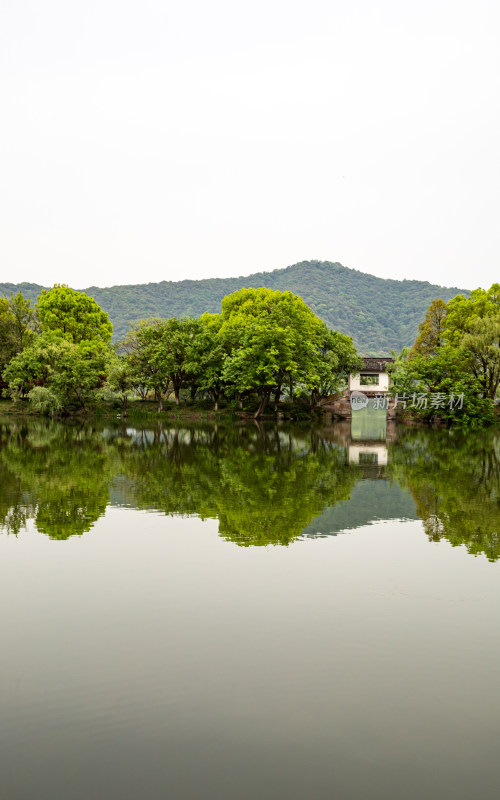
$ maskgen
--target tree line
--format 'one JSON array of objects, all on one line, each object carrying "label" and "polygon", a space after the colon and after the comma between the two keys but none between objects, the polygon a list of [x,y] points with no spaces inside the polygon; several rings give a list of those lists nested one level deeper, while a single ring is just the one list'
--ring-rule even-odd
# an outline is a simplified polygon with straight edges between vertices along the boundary
[{"label": "tree line", "polygon": [[75,407],[86,408],[100,400],[119,398],[126,413],[128,397],[155,398],[160,412],[171,395],[179,406],[181,393],[193,400],[210,397],[217,411],[222,398],[242,407],[243,401],[253,403],[256,419],[263,414],[271,400],[276,411],[283,398],[291,401],[298,396],[307,397],[312,406],[323,396],[333,393],[345,383],[348,373],[359,369],[363,365],[350,337],[332,330],[295,294],[267,289],[242,289],[224,297],[220,314],[205,313],[200,317],[142,320],[131,326],[125,340],[112,346],[112,326],[108,316],[90,296],[58,284],[53,289],[43,291],[33,306],[21,293],[0,299],[0,368],[4,388],[15,399],[27,397],[35,409],[47,414],[66,413]]},{"label": "tree line", "polygon": [[463,397],[462,408],[451,408],[445,404],[437,410],[423,406],[411,412],[425,421],[437,417],[451,424],[457,424],[463,427],[480,427],[495,420],[494,406],[498,399],[500,380],[500,284],[494,283],[488,291],[481,288],[472,291],[468,297],[457,295],[446,303],[441,299],[436,299],[430,304],[413,346],[405,348],[395,358],[391,376],[392,390],[399,395],[416,393],[451,395]]}]

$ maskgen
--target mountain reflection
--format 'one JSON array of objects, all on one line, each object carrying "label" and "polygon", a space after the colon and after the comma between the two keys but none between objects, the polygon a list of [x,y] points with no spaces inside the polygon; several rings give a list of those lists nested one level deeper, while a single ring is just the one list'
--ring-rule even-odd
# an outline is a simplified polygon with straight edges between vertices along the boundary
[{"label": "mountain reflection", "polygon": [[289,430],[244,425],[228,428],[213,426],[179,429],[158,426],[153,429],[99,429],[92,425],[76,426],[32,420],[0,423],[0,529],[17,535],[32,518],[38,531],[56,540],[88,532],[109,505],[127,506],[172,515],[193,515],[217,519],[221,537],[241,545],[289,544],[300,537],[328,536],[382,519],[421,519],[432,542],[444,538],[454,545],[464,544],[471,554],[483,553],[492,561],[500,556],[498,530],[500,512],[499,469],[499,436],[492,433],[463,437],[444,431],[387,428],[384,439],[365,440],[366,426],[352,436],[348,425],[342,424],[319,430]]}]

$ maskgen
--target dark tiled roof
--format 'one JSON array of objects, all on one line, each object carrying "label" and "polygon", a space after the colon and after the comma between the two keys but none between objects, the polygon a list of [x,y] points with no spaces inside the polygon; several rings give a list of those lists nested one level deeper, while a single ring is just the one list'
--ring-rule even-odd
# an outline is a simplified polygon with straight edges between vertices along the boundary
[{"label": "dark tiled roof", "polygon": [[387,364],[394,362],[394,359],[390,357],[364,357],[364,370],[376,372],[387,372],[386,368]]}]

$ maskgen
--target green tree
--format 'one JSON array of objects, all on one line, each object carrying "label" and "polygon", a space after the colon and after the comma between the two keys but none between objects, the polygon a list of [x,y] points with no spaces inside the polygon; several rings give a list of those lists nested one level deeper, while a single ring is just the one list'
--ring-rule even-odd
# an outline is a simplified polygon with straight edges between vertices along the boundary
[{"label": "green tree", "polygon": [[0,376],[12,357],[23,350],[26,346],[32,343],[37,329],[37,320],[35,310],[31,305],[30,300],[23,297],[22,292],[15,293],[8,298],[0,298]]},{"label": "green tree", "polygon": [[500,284],[496,283],[488,291],[481,288],[473,290],[468,297],[458,295],[447,302],[446,324],[444,336],[448,343],[459,346],[464,335],[473,332],[476,322],[480,319],[500,315]]},{"label": "green tree", "polygon": [[93,397],[95,392],[104,383],[107,348],[98,340],[90,341],[84,340],[76,344],[55,334],[41,334],[34,343],[12,359],[4,373],[4,379],[8,381],[13,396],[18,397],[26,394],[36,386],[47,387],[59,400],[62,408],[67,409],[71,404],[76,403],[84,408]]},{"label": "green tree", "polygon": [[196,388],[209,394],[213,401],[215,410],[218,410],[219,399],[228,386],[223,377],[223,367],[225,358],[228,353],[228,347],[221,334],[222,319],[219,314],[206,313],[200,317],[200,328],[193,343],[192,358],[193,372]]},{"label": "green tree", "polygon": [[500,314],[493,316],[488,316],[478,319],[473,323],[471,332],[465,335],[460,342],[467,355],[472,372],[481,385],[484,396],[493,400],[497,393],[500,382]]},{"label": "green tree", "polygon": [[56,334],[46,334],[38,337],[32,345],[11,359],[3,374],[4,379],[9,385],[11,393],[14,398],[24,396],[37,385],[42,386],[48,383],[53,370],[53,365],[57,360],[57,355],[60,339]]},{"label": "green tree", "polygon": [[493,284],[488,291],[479,288],[471,292],[470,296],[458,295],[444,304],[442,300],[435,300],[429,308],[414,346],[404,359],[400,358],[391,370],[393,389],[398,395],[412,392],[442,394],[455,397],[463,397],[463,403],[458,407],[451,404],[438,406],[436,399],[430,398],[417,409],[416,414],[428,420],[436,417],[463,427],[477,427],[494,421],[493,402],[500,384],[500,284]]},{"label": "green tree", "polygon": [[448,345],[440,348],[435,356],[414,355],[391,372],[392,392],[400,398],[406,394],[409,397],[420,394],[425,396],[421,405],[413,410],[412,414],[426,421],[439,418],[451,425],[467,428],[479,428],[494,421],[493,407],[491,401],[483,396],[482,385],[472,372],[467,354],[463,348]]},{"label": "green tree", "polygon": [[128,357],[131,368],[134,387],[144,399],[149,391],[153,392],[158,403],[158,413],[163,410],[163,396],[168,397],[171,391],[171,383],[169,369],[169,364],[156,357],[163,333],[163,320],[151,318],[149,319],[141,320],[131,326],[125,340],[121,343],[120,348]]},{"label": "green tree", "polygon": [[230,354],[225,358],[223,378],[234,385],[238,392],[255,391],[261,399],[254,418],[258,417],[264,412],[272,391],[278,399],[284,384],[298,384],[310,391],[319,384],[321,379],[319,357],[324,325],[301,298],[290,292],[282,292],[265,289],[243,289],[223,298],[222,304],[222,320],[221,335],[230,347]]},{"label": "green tree", "polygon": [[180,391],[187,383],[189,377],[194,376],[197,368],[196,351],[196,338],[200,335],[201,328],[199,320],[192,318],[163,320],[155,319],[144,320],[133,326],[121,348],[130,354],[132,365],[139,380],[154,391],[159,404],[158,410],[162,411],[162,394],[167,396],[173,391],[177,406],[180,401]]},{"label": "green tree", "polygon": [[65,405],[76,401],[83,409],[94,399],[96,390],[102,386],[105,379],[106,371],[107,349],[99,339],[94,340],[83,340],[76,345],[73,344],[70,348],[61,348],[58,360],[54,365],[49,384],[54,391],[61,396]]},{"label": "green tree", "polygon": [[330,329],[324,324],[317,355],[318,359],[317,369],[319,376],[319,382],[312,390],[312,399],[314,400],[337,392],[347,384],[348,377],[351,372],[359,372],[364,366],[363,360],[359,355],[350,337]]},{"label": "green tree", "polygon": [[67,285],[56,285],[50,290],[44,290],[37,300],[37,306],[42,332],[55,332],[76,344],[88,340],[97,340],[109,345],[112,335],[112,325],[107,314],[101,308],[94,299],[81,292],[70,289]]},{"label": "green tree", "polygon": [[447,308],[446,303],[441,299],[433,300],[426,313],[424,321],[419,326],[419,332],[413,347],[414,352],[426,356],[431,355],[435,355],[440,347],[445,343],[444,335],[446,326]]},{"label": "green tree", "polygon": [[176,406],[180,401],[180,391],[186,384],[189,378],[195,376],[197,368],[196,351],[196,341],[200,334],[201,328],[199,319],[185,317],[178,319],[174,318],[163,321],[160,327],[161,334],[153,354],[152,359],[154,364],[166,370],[172,383]]},{"label": "green tree", "polygon": [[134,389],[135,383],[135,378],[133,368],[129,357],[125,354],[119,355],[115,353],[111,353],[107,360],[106,367],[107,378],[106,387],[113,393],[119,397],[122,403],[122,409],[124,416],[126,416],[129,393]]},{"label": "green tree", "polygon": [[12,334],[12,322],[7,298],[0,297],[0,379],[5,368],[15,353],[14,341]]}]

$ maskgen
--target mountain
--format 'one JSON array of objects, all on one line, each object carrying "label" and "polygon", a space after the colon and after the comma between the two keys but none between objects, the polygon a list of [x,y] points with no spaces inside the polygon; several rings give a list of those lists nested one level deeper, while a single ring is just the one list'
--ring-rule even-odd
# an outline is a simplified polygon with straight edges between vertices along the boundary
[{"label": "mountain", "polygon": [[[445,301],[459,293],[469,294],[465,289],[447,288],[421,281],[382,279],[336,263],[316,261],[305,261],[285,268],[236,278],[172,281],[144,284],[116,286],[106,288],[90,287],[84,291],[95,299],[109,315],[114,327],[114,338],[118,340],[125,336],[130,322],[146,317],[199,316],[205,311],[219,312],[221,300],[225,295],[243,287],[265,287],[281,290],[289,290],[301,296],[310,307],[331,327],[349,335],[364,354],[389,355],[392,348],[398,351],[404,346],[412,344],[416,337],[418,326],[432,300],[440,297]],[[27,283],[16,284],[0,283],[0,293],[20,292],[34,300],[44,287]]]}]

